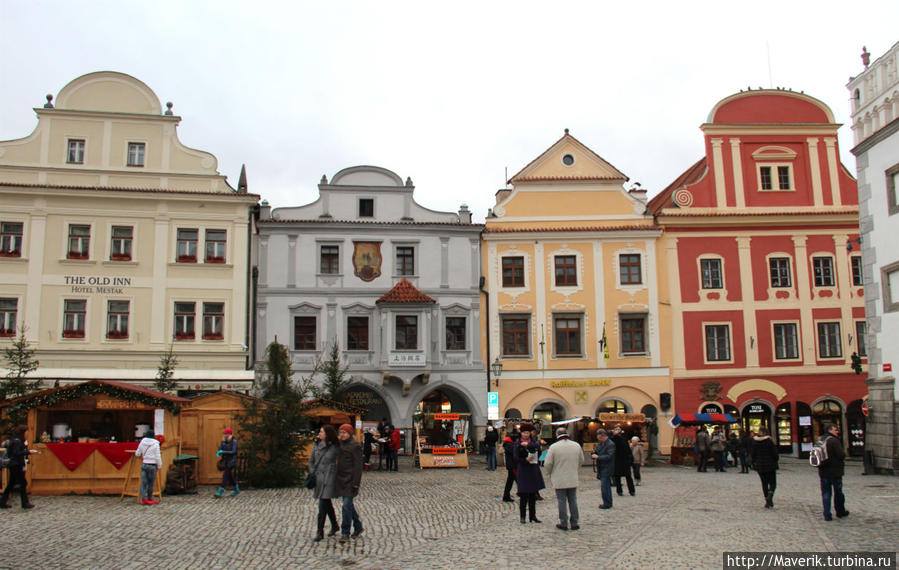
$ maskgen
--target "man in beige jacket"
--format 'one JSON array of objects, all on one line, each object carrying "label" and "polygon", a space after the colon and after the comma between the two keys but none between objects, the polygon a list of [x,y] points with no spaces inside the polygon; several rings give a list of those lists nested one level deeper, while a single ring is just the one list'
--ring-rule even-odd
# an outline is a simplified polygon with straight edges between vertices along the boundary
[{"label": "man in beige jacket", "polygon": [[579,529],[579,514],[577,502],[577,490],[579,479],[578,473],[583,460],[583,453],[579,444],[570,440],[566,428],[561,427],[556,430],[557,441],[550,446],[545,459],[544,466],[549,476],[557,497],[560,523],[556,524],[556,528],[565,531]]}]

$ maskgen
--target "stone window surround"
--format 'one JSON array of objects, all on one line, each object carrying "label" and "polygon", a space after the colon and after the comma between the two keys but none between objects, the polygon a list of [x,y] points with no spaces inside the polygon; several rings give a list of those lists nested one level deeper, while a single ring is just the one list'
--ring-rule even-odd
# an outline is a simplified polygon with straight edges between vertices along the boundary
[{"label": "stone window surround", "polygon": [[[583,311],[561,311],[559,312],[553,312],[551,316],[552,328],[552,334],[551,338],[552,346],[551,359],[583,359],[586,357],[585,344],[585,315]],[[578,321],[579,325],[579,341],[580,345],[577,352],[573,353],[565,353],[561,354],[557,352],[556,333],[556,319],[574,319]]]},{"label": "stone window surround", "polygon": [[[803,351],[802,350],[802,337],[800,331],[801,323],[797,320],[791,320],[772,320],[770,323],[771,345],[771,357],[774,362],[797,362],[802,360]],[[788,325],[790,324],[795,325],[796,337],[796,351],[797,355],[793,357],[777,358],[777,351],[775,329],[775,325]]]},{"label": "stone window surround", "polygon": [[888,215],[892,216],[899,213],[899,195],[897,195],[896,180],[897,175],[899,175],[899,162],[885,171],[887,196],[888,204]]},{"label": "stone window surround", "polygon": [[[535,323],[531,312],[503,312],[498,315],[499,327],[499,356],[503,359],[515,359],[530,360],[534,358],[533,347],[533,333],[532,328]],[[527,352],[522,354],[506,353],[504,349],[503,336],[504,336],[503,327],[503,323],[506,318],[515,319],[522,319],[526,320],[526,325],[525,329],[527,333],[526,342]]]},{"label": "stone window surround", "polygon": [[[724,258],[718,254],[700,254],[697,258],[697,270],[699,275],[700,291],[724,291],[726,296],[725,267]],[[702,261],[707,260],[719,260],[720,276],[720,287],[710,287],[706,288],[704,285],[702,270]]]},{"label": "stone window surround", "polygon": [[[703,351],[703,363],[709,365],[734,364],[734,356],[733,329],[732,322],[728,321],[702,321]],[[709,360],[707,328],[711,326],[716,327],[724,326],[727,327],[728,359]]]},{"label": "stone window surround", "polygon": [[881,267],[881,281],[883,304],[883,313],[899,312],[899,291],[893,291],[890,282],[890,275],[899,272],[899,261]]}]

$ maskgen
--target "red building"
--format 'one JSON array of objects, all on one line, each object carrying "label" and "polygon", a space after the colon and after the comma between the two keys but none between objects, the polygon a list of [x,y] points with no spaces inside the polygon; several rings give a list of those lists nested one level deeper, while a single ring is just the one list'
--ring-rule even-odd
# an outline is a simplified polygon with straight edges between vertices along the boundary
[{"label": "red building", "polygon": [[741,429],[769,428],[784,453],[801,453],[818,436],[825,421],[838,423],[849,449],[860,455],[864,428],[861,404],[866,393],[865,376],[855,374],[851,368],[853,352],[864,357],[865,317],[858,229],[858,202],[856,181],[839,160],[837,129],[832,112],[822,101],[787,90],[757,90],[737,93],[717,103],[703,126],[706,154],[648,204],[664,232],[662,239],[667,253],[672,300],[674,404],[677,413],[724,412],[739,415]]}]

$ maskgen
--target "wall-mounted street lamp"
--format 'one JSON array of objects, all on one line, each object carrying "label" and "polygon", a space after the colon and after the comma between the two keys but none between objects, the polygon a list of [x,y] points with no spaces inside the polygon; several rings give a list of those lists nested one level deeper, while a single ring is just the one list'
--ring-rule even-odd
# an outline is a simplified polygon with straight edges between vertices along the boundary
[{"label": "wall-mounted street lamp", "polygon": [[853,250],[853,246],[852,245],[854,241],[859,247],[860,248],[863,240],[862,236],[857,237],[859,238],[851,238],[847,240],[846,248],[848,252]]},{"label": "wall-mounted street lamp", "polygon": [[494,361],[490,366],[494,376],[495,377],[497,386],[498,386],[498,380],[501,375],[502,370],[503,366],[498,357]]}]

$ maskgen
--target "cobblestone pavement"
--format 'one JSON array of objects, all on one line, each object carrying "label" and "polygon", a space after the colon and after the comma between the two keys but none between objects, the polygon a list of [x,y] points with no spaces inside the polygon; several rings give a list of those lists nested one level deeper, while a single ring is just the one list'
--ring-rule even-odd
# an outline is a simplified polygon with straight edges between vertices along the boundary
[{"label": "cobblestone pavement", "polygon": [[859,464],[848,465],[844,485],[850,517],[823,522],[817,474],[804,460],[782,459],[774,510],[764,509],[758,477],[753,473],[696,473],[696,469],[658,464],[644,469],[644,485],[637,488],[636,497],[616,497],[613,510],[599,510],[600,494],[590,466],[581,469],[581,530],[559,532],[554,493],[549,488],[536,508],[543,524],[519,524],[518,505],[499,500],[506,471],[487,472],[478,457],[470,470],[415,470],[409,458],[401,458],[400,473],[366,472],[357,505],[367,531],[344,546],[331,537],[317,544],[311,541],[317,509],[308,489],[246,490],[235,498],[212,499],[213,487],[203,487],[200,494],[166,497],[160,505],[146,507],[136,504],[133,498],[72,496],[32,498],[38,507],[27,512],[18,508],[18,496],[10,498],[14,508],[0,511],[1,568],[280,568],[510,568],[524,566],[542,568],[721,568],[723,551],[895,551],[899,534],[899,476],[862,476]]}]

